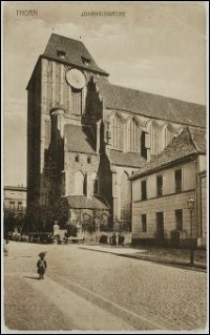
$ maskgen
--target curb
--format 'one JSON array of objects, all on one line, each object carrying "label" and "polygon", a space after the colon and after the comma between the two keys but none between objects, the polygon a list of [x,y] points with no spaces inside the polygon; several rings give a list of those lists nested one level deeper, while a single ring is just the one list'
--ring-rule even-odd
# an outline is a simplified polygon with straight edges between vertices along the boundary
[{"label": "curb", "polygon": [[190,266],[190,264],[177,261],[172,261],[154,260],[140,255],[130,254],[123,254],[115,252],[113,252],[103,249],[105,250],[100,250],[86,247],[82,246],[84,247],[78,247],[81,249],[92,251],[107,253],[112,254],[118,256],[124,257],[131,258],[138,260],[153,262],[154,263],[163,265],[168,266],[178,267],[183,269],[195,271],[199,271],[206,272],[207,270],[207,266],[204,264],[194,264],[194,267]]},{"label": "curb", "polygon": [[157,264],[161,264],[161,265],[177,267],[188,270],[199,271],[206,272],[207,270],[207,266],[204,264],[194,264],[193,268],[190,264],[176,261],[171,261],[155,260],[147,258],[141,257],[143,256],[129,255],[122,255],[122,254],[118,256],[122,256],[127,257],[138,259],[144,261],[152,262]]}]

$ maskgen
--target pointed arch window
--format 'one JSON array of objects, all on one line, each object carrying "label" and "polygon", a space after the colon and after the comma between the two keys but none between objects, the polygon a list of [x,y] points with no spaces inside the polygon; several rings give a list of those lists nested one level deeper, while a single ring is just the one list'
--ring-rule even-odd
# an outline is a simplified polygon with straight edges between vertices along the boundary
[{"label": "pointed arch window", "polygon": [[81,195],[85,194],[85,187],[86,189],[85,181],[86,183],[85,177],[81,171],[77,171],[75,174],[75,194],[77,195]]},{"label": "pointed arch window", "polygon": [[139,127],[137,121],[134,119],[132,119],[128,124],[128,151],[137,152],[139,152]]},{"label": "pointed arch window", "polygon": [[147,148],[148,148],[147,144],[148,134],[144,131],[142,131],[141,136],[141,141],[140,139],[141,147],[141,156],[146,159],[147,159]]},{"label": "pointed arch window", "polygon": [[99,186],[97,174],[94,172],[91,177],[91,183],[92,185],[91,194],[95,195],[99,193]]},{"label": "pointed arch window", "polygon": [[171,124],[168,124],[165,128],[165,147],[169,145],[172,141],[175,136],[175,130]]},{"label": "pointed arch window", "polygon": [[111,122],[111,126],[112,142],[113,147],[117,149],[122,150],[123,146],[123,134],[122,129],[123,131],[122,125],[123,127],[122,122],[119,116],[116,116],[112,118]]},{"label": "pointed arch window", "polygon": [[126,222],[130,224],[130,207],[131,191],[129,177],[127,173],[127,172],[124,171],[121,176],[120,185],[120,202],[121,206],[120,211],[120,219],[126,223]]},{"label": "pointed arch window", "polygon": [[164,127],[156,122],[153,122],[151,125],[151,154],[157,155],[155,154],[157,154],[164,149],[165,145]]},{"label": "pointed arch window", "polygon": [[74,89],[73,87],[69,87],[69,92],[70,90],[69,97],[69,108],[71,113],[77,115],[81,115],[82,111],[82,91],[80,90]]}]

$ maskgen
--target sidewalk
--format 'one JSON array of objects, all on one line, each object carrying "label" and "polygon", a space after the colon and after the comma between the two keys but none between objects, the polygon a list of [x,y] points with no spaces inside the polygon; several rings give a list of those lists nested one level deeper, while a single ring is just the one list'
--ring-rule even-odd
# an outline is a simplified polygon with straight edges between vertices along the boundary
[{"label": "sidewalk", "polygon": [[189,269],[200,270],[207,270],[206,251],[204,250],[194,250],[194,267],[190,266],[190,250],[181,249],[153,248],[142,249],[135,247],[135,248],[115,246],[99,245],[83,245],[78,248],[89,250],[110,253],[118,255],[123,256],[159,263],[167,265],[171,265]]}]

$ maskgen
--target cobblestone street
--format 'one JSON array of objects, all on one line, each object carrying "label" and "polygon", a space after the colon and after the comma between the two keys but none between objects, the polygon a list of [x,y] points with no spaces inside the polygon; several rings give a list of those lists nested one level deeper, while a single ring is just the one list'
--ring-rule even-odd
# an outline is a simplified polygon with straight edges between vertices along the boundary
[{"label": "cobblestone street", "polygon": [[[4,310],[6,326],[11,329],[26,330],[70,330],[74,329],[87,330],[158,330],[162,329],[177,330],[204,329],[206,325],[206,273],[175,268],[171,267],[105,253],[80,249],[77,245],[46,245],[10,242],[8,246],[9,255],[5,257],[4,271],[5,275],[5,306]],[[48,265],[45,280],[41,281],[37,280],[36,265],[40,251],[47,251],[46,258]]]}]

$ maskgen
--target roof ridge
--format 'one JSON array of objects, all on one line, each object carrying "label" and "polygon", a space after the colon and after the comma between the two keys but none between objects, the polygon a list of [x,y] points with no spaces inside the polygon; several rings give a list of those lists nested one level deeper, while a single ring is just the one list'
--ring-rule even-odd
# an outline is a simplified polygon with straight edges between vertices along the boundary
[{"label": "roof ridge", "polygon": [[65,36],[55,33],[52,33],[51,36],[54,36],[52,35],[57,36],[58,36],[62,38],[66,38],[64,39],[75,41],[80,43],[84,45],[82,46],[85,46],[83,42],[79,40],[75,39]]}]

